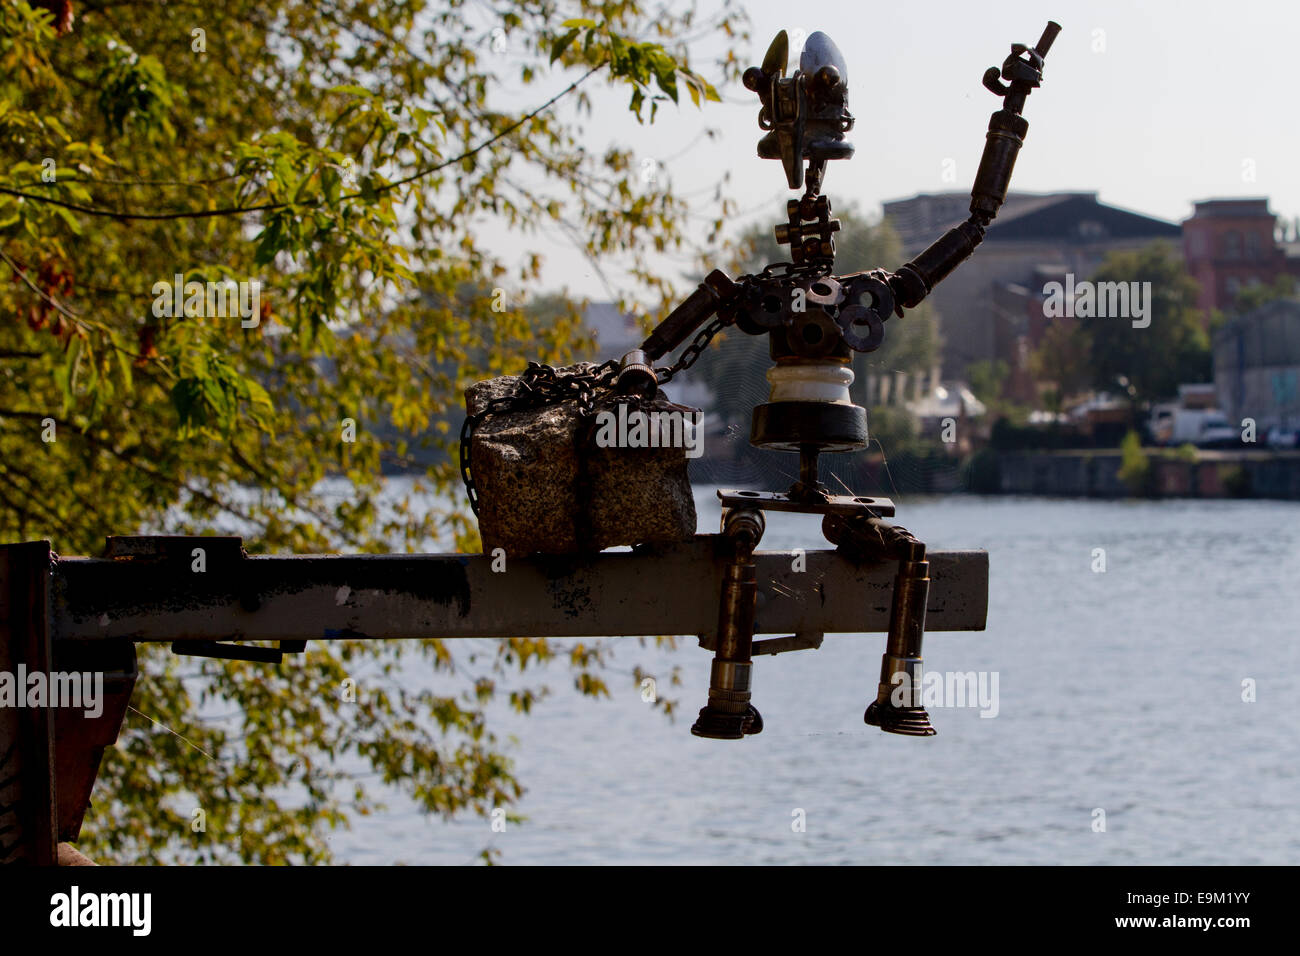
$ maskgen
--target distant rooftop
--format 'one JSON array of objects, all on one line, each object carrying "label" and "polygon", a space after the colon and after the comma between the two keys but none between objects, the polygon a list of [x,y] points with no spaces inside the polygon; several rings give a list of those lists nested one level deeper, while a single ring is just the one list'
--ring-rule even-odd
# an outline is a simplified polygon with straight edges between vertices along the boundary
[{"label": "distant rooftop", "polygon": [[[884,214],[898,232],[906,245],[917,239],[926,237],[937,238],[936,230],[944,230],[968,218],[971,199],[970,192],[951,191],[939,193],[924,193],[911,197],[883,202]],[[1011,216],[1022,210],[1035,209],[1078,194],[1096,200],[1096,192],[1039,194],[1013,191],[1008,194],[999,214],[999,219]]]},{"label": "distant rooftop", "polygon": [[978,418],[986,414],[986,407],[963,382],[936,386],[930,393],[907,404],[907,408],[918,418],[927,419],[950,417],[956,418],[965,415]]},{"label": "distant rooftop", "polygon": [[1268,198],[1247,198],[1213,199],[1194,202],[1194,218],[1233,218],[1274,217],[1268,208]]},{"label": "distant rooftop", "polygon": [[595,334],[599,350],[608,357],[619,355],[636,346],[645,338],[633,315],[619,311],[614,302],[590,302],[587,307],[584,316],[585,323]]},{"label": "distant rooftop", "polygon": [[[986,241],[1069,240],[1086,242],[1113,239],[1178,238],[1181,234],[1180,225],[1102,203],[1098,200],[1096,191],[1072,191],[1043,194],[1010,192],[987,234]],[[899,233],[905,247],[910,249],[931,242],[947,229],[968,218],[969,193],[951,192],[918,196],[884,203],[884,214]]]}]

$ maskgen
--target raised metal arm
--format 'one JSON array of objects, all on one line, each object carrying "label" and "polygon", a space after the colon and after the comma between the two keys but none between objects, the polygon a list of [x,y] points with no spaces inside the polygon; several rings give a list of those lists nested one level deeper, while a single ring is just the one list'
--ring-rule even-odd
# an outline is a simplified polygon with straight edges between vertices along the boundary
[{"label": "raised metal arm", "polygon": [[1041,84],[1044,60],[1061,27],[1051,20],[1033,49],[1015,43],[1001,70],[992,66],[983,76],[983,86],[1004,98],[1003,107],[991,115],[984,150],[972,191],[969,220],[950,230],[888,279],[894,297],[897,314],[920,303],[936,285],[969,256],[983,239],[985,230],[1005,200],[1015,162],[1030,124],[1021,115],[1027,95]]},{"label": "raised metal arm", "polygon": [[642,345],[641,350],[649,361],[655,361],[672,351],[713,316],[735,291],[736,285],[722,270],[713,270],[689,297],[674,309],[652,332]]}]

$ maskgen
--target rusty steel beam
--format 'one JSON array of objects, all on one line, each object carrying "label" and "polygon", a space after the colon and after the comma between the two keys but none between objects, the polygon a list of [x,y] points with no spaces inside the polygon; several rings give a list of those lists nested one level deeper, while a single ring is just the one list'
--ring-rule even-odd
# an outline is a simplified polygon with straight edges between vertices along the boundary
[{"label": "rusty steel beam", "polygon": [[[55,759],[55,719],[49,707],[29,707],[16,700],[15,706],[0,707],[0,863],[23,862],[38,865],[52,865],[56,858],[57,832],[57,779]],[[13,676],[21,668],[28,673],[48,673],[51,669],[52,649],[48,626],[51,549],[48,541],[0,545],[0,671]]]},{"label": "rusty steel beam", "polygon": [[[110,545],[111,558],[61,558],[53,575],[52,632],[56,639],[189,642],[218,641],[300,641],[347,637],[382,639],[535,636],[549,637],[699,635],[709,639],[716,628],[722,571],[718,535],[701,535],[683,544],[585,556],[506,559],[505,571],[493,570],[493,558],[483,555],[246,556],[233,538],[169,538],[144,547]],[[765,551],[755,554],[759,586],[756,632],[775,634],[859,633],[887,631],[895,563],[856,564],[833,550],[807,552]],[[930,631],[983,630],[987,611],[988,560],[985,551],[933,552],[927,624]],[[195,570],[195,548],[203,549],[204,570]]]}]

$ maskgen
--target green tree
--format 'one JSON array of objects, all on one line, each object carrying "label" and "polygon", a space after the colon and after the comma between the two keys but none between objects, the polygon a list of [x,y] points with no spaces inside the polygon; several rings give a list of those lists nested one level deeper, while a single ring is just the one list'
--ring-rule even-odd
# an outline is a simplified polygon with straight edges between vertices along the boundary
[{"label": "green tree", "polygon": [[1059,317],[1052,320],[1045,331],[1039,344],[1030,354],[1029,367],[1039,385],[1045,408],[1057,416],[1062,410],[1066,400],[1090,383],[1088,360],[1090,344],[1087,329],[1076,319]]},{"label": "green tree", "polygon": [[[685,206],[665,183],[639,183],[628,149],[587,150],[581,128],[601,78],[630,90],[630,108],[646,122],[667,102],[717,100],[676,36],[734,35],[744,24],[729,7],[708,23],[631,0],[508,0],[488,6],[418,0],[237,0],[199,7],[104,0],[78,5],[75,23],[57,34],[48,14],[21,1],[0,4],[0,268],[12,277],[0,290],[0,541],[49,536],[63,553],[98,553],[104,535],[154,527],[191,534],[236,524],[252,552],[421,550],[434,538],[474,550],[477,533],[458,504],[421,509],[420,501],[460,499],[453,455],[440,455],[411,495],[380,514],[381,458],[393,450],[365,425],[382,421],[406,438],[451,451],[462,387],[481,377],[520,370],[525,359],[564,361],[579,320],[575,303],[534,324],[520,307],[542,272],[542,253],[504,262],[481,239],[488,216],[525,235],[548,223],[566,228],[590,258],[618,259],[639,282],[637,301],[663,304],[677,293],[650,269],[651,251],[685,247]],[[375,808],[375,795],[339,767],[358,758],[433,814],[486,813],[522,792],[482,710],[497,693],[525,712],[546,693],[518,673],[547,659],[568,660],[581,692],[603,694],[601,648],[523,638],[492,643],[471,668],[459,648],[437,641],[316,645],[278,667],[177,659],[158,648],[142,648],[142,677],[118,746],[105,759],[81,846],[106,860],[313,862],[329,859],[323,831]],[[460,681],[464,693],[404,692],[392,679],[402,663]],[[188,283],[243,282],[249,312],[224,316]],[[364,692],[344,707],[339,686],[362,672]],[[204,720],[199,705],[237,714],[232,726]],[[175,275],[187,297],[180,315],[167,307]],[[190,829],[190,808],[206,810],[206,834]],[[346,478],[348,493],[330,496],[326,476]],[[737,63],[729,53],[716,71],[734,81]],[[360,424],[355,443],[343,440],[346,419]]]},{"label": "green tree", "polygon": [[1029,414],[1027,409],[1004,396],[1006,382],[1010,374],[1010,367],[1004,359],[986,359],[971,363],[966,370],[971,391],[987,409],[987,421],[994,422],[1003,419],[1015,424],[1023,424]]},{"label": "green tree", "polygon": [[1233,304],[1233,313],[1239,315],[1244,314],[1270,302],[1293,298],[1300,292],[1300,280],[1296,276],[1283,274],[1279,276],[1270,284],[1247,285],[1238,291]]},{"label": "green tree", "polygon": [[1150,458],[1143,450],[1140,437],[1136,431],[1129,430],[1121,443],[1121,465],[1117,474],[1132,496],[1145,496],[1152,493],[1154,475]]},{"label": "green tree", "polygon": [[[1196,302],[1197,284],[1187,273],[1180,252],[1168,242],[1156,242],[1135,251],[1111,253],[1093,278],[1094,282],[1125,282],[1150,283],[1149,326],[1136,328],[1131,321],[1115,317],[1086,319],[1092,384],[1098,389],[1114,392],[1124,389],[1135,404],[1161,400],[1176,393],[1178,384],[1208,381],[1212,372],[1208,337]],[[1116,385],[1122,378],[1127,380],[1122,389]]]}]

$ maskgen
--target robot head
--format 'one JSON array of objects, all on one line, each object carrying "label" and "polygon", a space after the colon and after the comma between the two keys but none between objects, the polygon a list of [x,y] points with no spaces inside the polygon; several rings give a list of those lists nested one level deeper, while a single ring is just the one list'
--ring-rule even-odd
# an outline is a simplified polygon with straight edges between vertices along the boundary
[{"label": "robot head", "polygon": [[855,148],[843,138],[853,125],[853,118],[847,108],[847,67],[837,45],[821,31],[809,35],[799,58],[799,65],[792,76],[785,77],[788,55],[788,39],[785,31],[780,31],[769,48],[762,66],[748,68],[743,77],[744,85],[758,94],[762,105],[759,117],[760,128],[770,131],[759,140],[758,154],[761,158],[778,159],[782,162],[791,190],[801,188],[804,182],[804,160],[820,172],[827,160],[851,158]]}]

